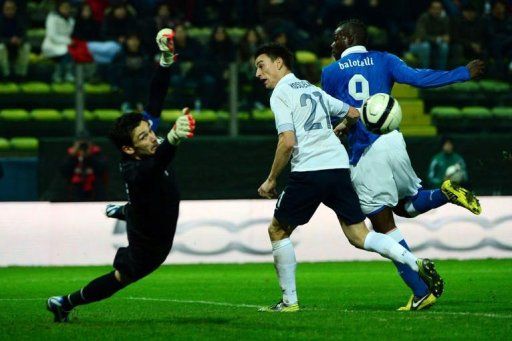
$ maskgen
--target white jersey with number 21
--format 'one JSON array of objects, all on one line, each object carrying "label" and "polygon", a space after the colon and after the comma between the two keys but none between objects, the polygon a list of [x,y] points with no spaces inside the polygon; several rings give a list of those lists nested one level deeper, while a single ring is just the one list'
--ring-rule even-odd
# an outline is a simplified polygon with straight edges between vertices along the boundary
[{"label": "white jersey with number 21", "polygon": [[299,79],[291,73],[282,78],[277,84],[270,99],[270,105],[275,117],[276,126],[278,134],[287,131],[294,131],[296,138],[296,143],[294,147],[291,164],[292,172],[312,171],[330,169],[350,168],[347,152],[333,131],[331,123],[330,116],[335,116],[341,119],[347,114],[349,106],[343,102],[329,95],[319,88],[304,80]]}]

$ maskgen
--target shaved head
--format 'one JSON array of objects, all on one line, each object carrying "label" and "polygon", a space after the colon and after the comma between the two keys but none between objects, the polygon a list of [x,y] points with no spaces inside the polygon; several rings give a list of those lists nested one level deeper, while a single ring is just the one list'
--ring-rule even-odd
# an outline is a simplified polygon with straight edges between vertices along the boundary
[{"label": "shaved head", "polygon": [[340,23],[334,33],[334,39],[331,45],[332,50],[332,54],[337,60],[340,56],[347,48],[358,45],[366,45],[367,41],[367,31],[366,27],[364,23],[356,19],[350,19]]}]

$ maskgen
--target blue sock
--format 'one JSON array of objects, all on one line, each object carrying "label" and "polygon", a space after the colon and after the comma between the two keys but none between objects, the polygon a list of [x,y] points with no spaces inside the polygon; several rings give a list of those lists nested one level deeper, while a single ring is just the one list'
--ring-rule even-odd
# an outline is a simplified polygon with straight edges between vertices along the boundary
[{"label": "blue sock", "polygon": [[[398,271],[398,272],[402,279],[405,283],[413,292],[414,296],[422,297],[428,294],[429,290],[427,286],[424,281],[420,278],[418,273],[412,270],[408,265],[397,262],[393,262]],[[401,234],[397,229],[388,234],[395,240],[400,239],[399,243],[405,248],[410,251],[410,249],[408,245],[401,235]]]},{"label": "blue sock", "polygon": [[409,213],[414,213],[409,211],[413,209],[418,213],[424,213],[433,209],[441,206],[449,202],[445,196],[440,189],[430,190],[419,189],[417,195],[411,198],[409,202],[413,205],[406,205],[406,208]]}]

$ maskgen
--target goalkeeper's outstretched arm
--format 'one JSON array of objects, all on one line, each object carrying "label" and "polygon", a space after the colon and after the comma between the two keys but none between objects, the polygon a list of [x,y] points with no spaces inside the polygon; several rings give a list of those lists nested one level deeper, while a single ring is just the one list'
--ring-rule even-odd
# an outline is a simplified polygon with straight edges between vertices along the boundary
[{"label": "goalkeeper's outstretched arm", "polygon": [[176,61],[177,56],[174,52],[174,34],[173,30],[167,28],[159,31],[156,38],[156,42],[161,52],[160,61],[158,67],[154,70],[150,84],[148,103],[145,108],[145,112],[149,115],[153,122],[152,130],[156,130],[157,120],[160,116],[163,109],[164,102],[167,94],[170,81],[170,66]]}]

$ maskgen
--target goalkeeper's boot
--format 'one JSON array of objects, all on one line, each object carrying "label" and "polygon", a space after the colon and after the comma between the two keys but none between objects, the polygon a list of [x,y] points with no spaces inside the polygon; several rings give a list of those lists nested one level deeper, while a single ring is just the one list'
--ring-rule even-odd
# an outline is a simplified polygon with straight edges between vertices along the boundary
[{"label": "goalkeeper's boot", "polygon": [[125,205],[107,204],[106,208],[105,213],[107,217],[122,220],[126,220],[125,211]]},{"label": "goalkeeper's boot", "polygon": [[259,311],[262,312],[268,312],[287,313],[298,312],[300,309],[298,303],[290,304],[289,305],[285,303],[281,300],[276,304],[266,307],[260,308]]},{"label": "goalkeeper's boot", "polygon": [[399,308],[398,311],[407,311],[424,310],[428,309],[434,305],[436,303],[437,299],[432,293],[428,293],[428,294],[422,297],[418,297],[414,295],[411,296],[411,297],[405,306]]},{"label": "goalkeeper's boot", "polygon": [[430,292],[437,298],[441,296],[444,290],[444,282],[440,275],[436,271],[434,263],[429,259],[417,259],[416,263],[419,269],[418,272],[419,275],[423,280],[426,284]]},{"label": "goalkeeper's boot", "polygon": [[476,197],[472,192],[449,180],[447,180],[442,183],[441,189],[443,193],[451,203],[465,208],[472,212],[473,214],[478,215],[481,213],[482,209],[478,199]]},{"label": "goalkeeper's boot", "polygon": [[55,297],[50,297],[47,301],[46,307],[48,311],[50,311],[54,316],[54,322],[68,322],[69,320],[68,318],[70,311],[66,311],[62,306],[63,297],[59,296],[53,296]]}]

